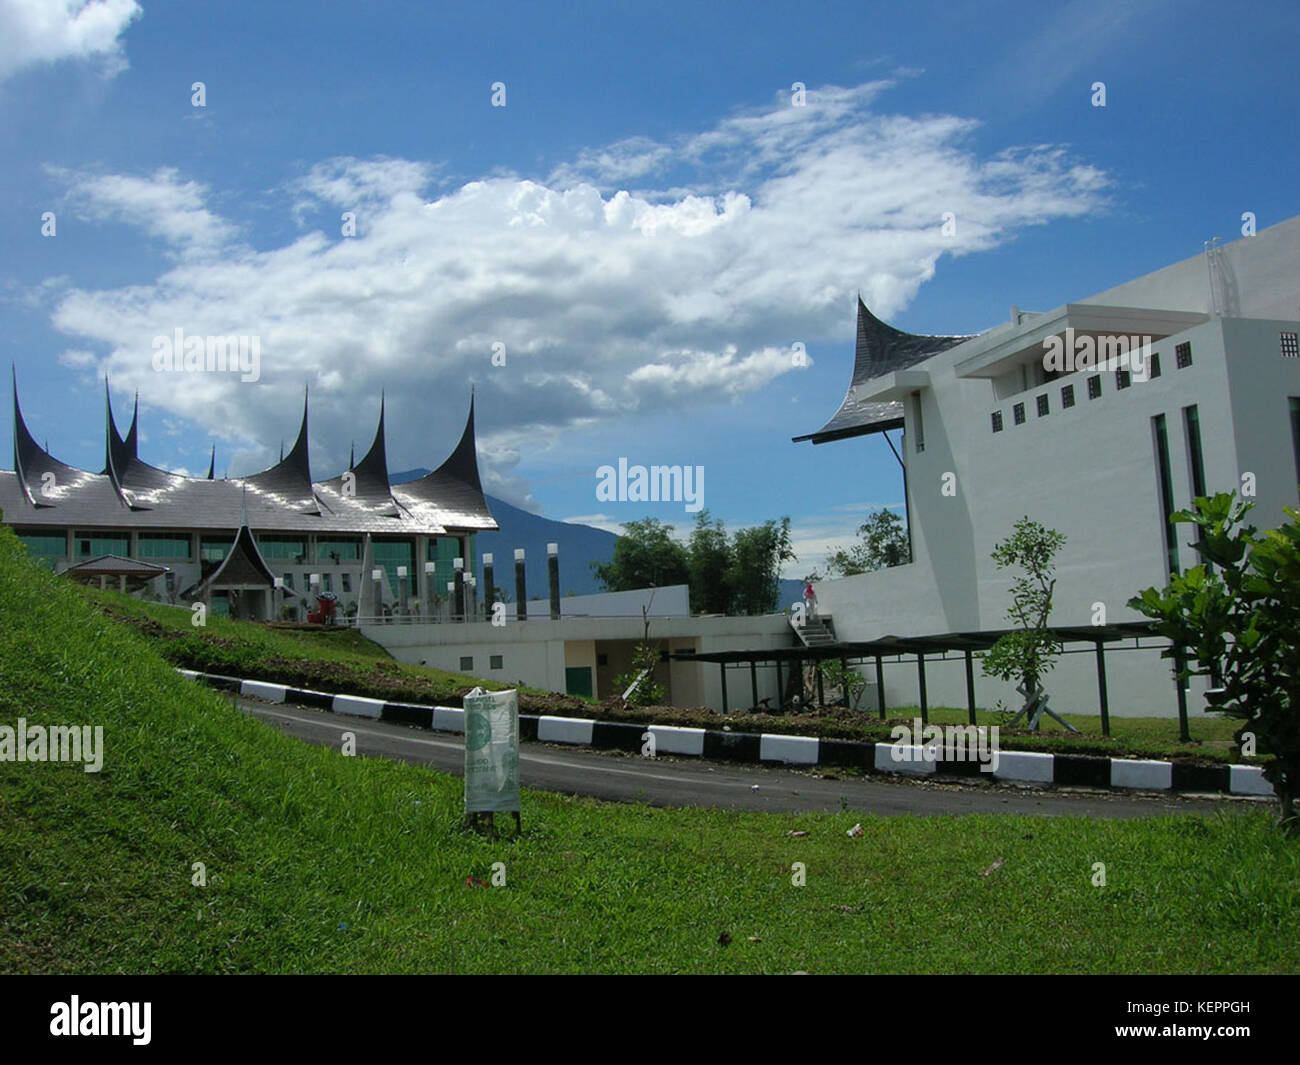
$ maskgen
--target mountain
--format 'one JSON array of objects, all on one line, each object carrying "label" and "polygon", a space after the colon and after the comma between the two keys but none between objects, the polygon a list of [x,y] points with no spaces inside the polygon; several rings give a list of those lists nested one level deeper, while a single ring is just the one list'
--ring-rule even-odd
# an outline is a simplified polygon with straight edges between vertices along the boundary
[{"label": "mountain", "polygon": [[[538,516],[487,494],[487,503],[500,528],[496,531],[475,534],[477,554],[493,553],[496,584],[514,601],[514,549],[525,549],[528,592],[530,598],[548,598],[546,544],[557,543],[560,566],[561,595],[585,595],[603,591],[591,568],[592,562],[607,563],[612,557],[617,535],[591,526],[558,521]],[[428,470],[416,469],[390,475],[390,482],[396,485],[424,476]],[[476,575],[482,580],[481,564]]]},{"label": "mountain", "polygon": [[[500,527],[499,531],[475,534],[478,554],[493,553],[496,585],[514,599],[514,548],[523,547],[526,553],[528,592],[530,598],[548,598],[546,545],[554,541],[559,547],[561,595],[586,595],[603,591],[591,568],[591,563],[607,563],[611,560],[617,535],[591,526],[552,520],[526,511],[488,495],[487,502]],[[778,610],[785,611],[793,603],[802,601],[803,580],[781,579]],[[394,485],[421,478],[430,471],[415,469],[389,475]],[[480,564],[477,575],[481,581],[482,573]]]}]

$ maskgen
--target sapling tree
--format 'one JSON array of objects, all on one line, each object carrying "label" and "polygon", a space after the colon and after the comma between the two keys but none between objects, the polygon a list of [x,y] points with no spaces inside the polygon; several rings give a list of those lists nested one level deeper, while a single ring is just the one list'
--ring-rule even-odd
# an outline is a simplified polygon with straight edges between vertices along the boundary
[{"label": "sapling tree", "polygon": [[1208,674],[1217,685],[1206,694],[1211,707],[1242,722],[1234,737],[1244,751],[1273,756],[1262,770],[1280,800],[1280,826],[1288,836],[1300,836],[1300,817],[1295,808],[1300,782],[1300,512],[1286,506],[1287,523],[1262,535],[1242,521],[1254,504],[1237,500],[1230,492],[1194,500],[1192,510],[1173,513],[1170,522],[1196,525],[1199,534],[1192,546],[1203,562],[1173,577],[1163,592],[1148,587],[1127,604],[1156,622],[1156,631],[1172,641],[1163,656],[1184,661],[1179,677]]},{"label": "sapling tree", "polygon": [[[999,639],[981,658],[983,674],[1008,681],[1017,680],[1026,699],[1025,710],[1046,705],[1040,689],[1040,680],[1053,666],[1061,651],[1060,642],[1046,625],[1051,612],[1055,581],[1054,557],[1067,540],[1065,536],[1025,516],[1014,524],[1012,535],[996,544],[991,556],[999,569],[1017,568],[1021,570],[1010,588],[1011,602],[1006,615],[1018,628]],[[1037,728],[1037,713],[1031,719],[1031,727]]]},{"label": "sapling tree", "polygon": [[634,649],[631,670],[616,677],[613,682],[613,692],[621,696],[626,692],[626,700],[629,705],[637,706],[662,705],[666,696],[663,686],[656,681],[654,672],[661,656],[658,648],[647,642],[642,642]]}]

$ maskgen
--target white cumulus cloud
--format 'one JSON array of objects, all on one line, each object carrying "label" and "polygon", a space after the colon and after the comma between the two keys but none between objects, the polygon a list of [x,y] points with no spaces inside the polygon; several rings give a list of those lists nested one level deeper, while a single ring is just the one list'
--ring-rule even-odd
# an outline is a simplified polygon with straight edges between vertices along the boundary
[{"label": "white cumulus cloud", "polygon": [[135,0],[0,0],[0,82],[24,69],[63,60],[100,60],[107,74],[115,74],[127,66],[119,37],[143,11]]},{"label": "white cumulus cloud", "polygon": [[[518,462],[567,431],[618,424],[673,408],[739,402],[801,367],[790,346],[801,341],[813,363],[819,343],[851,341],[857,292],[885,319],[898,313],[935,272],[941,257],[974,253],[1008,241],[1024,228],[1097,211],[1104,203],[1106,176],[1058,145],[1013,146],[983,157],[967,142],[974,123],[952,115],[908,117],[874,111],[883,85],[809,88],[806,107],[791,107],[787,96],[662,145],[639,138],[587,150],[542,178],[502,173],[427,193],[439,161],[340,158],[321,161],[281,189],[284,216],[301,222],[302,235],[279,246],[253,248],[213,206],[213,193],[169,168],[139,175],[64,174],[72,200],[85,215],[134,224],[173,252],[174,263],[151,283],[103,289],[63,287],[54,306],[53,323],[82,350],[95,350],[118,388],[140,390],[142,401],[249,449],[229,461],[235,475],[273,458],[280,436],[293,433],[302,382],[311,382],[316,461],[333,472],[346,460],[349,441],[368,442],[381,388],[389,389],[389,456],[395,469],[437,463],[458,429],[471,380],[477,383],[481,457],[488,486],[509,499],[527,502],[527,486],[514,473]],[[242,385],[236,375],[158,375],[151,365],[151,340],[179,328],[187,334],[256,334],[261,344],[261,380]],[[339,219],[343,210],[357,211],[357,236],[343,236]],[[942,232],[945,211],[956,216],[956,233]]]}]

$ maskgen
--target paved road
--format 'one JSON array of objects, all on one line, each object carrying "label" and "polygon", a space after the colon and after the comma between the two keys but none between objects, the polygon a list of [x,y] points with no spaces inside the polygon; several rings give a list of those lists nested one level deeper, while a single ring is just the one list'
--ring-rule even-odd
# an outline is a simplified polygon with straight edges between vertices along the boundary
[{"label": "paved road", "polygon": [[[845,802],[848,809],[874,815],[1005,813],[1123,818],[1245,808],[1258,800],[1218,798],[1183,798],[1076,790],[1046,791],[991,783],[964,785],[883,778],[879,776],[835,778],[833,770],[747,765],[667,757],[651,758],[534,743],[522,743],[520,771],[522,787],[617,801],[643,802],[658,806],[697,806],[777,812],[839,812]],[[343,732],[355,733],[357,754],[387,757],[460,775],[463,767],[462,737],[312,709],[240,698],[241,709],[304,741],[339,748]]]}]

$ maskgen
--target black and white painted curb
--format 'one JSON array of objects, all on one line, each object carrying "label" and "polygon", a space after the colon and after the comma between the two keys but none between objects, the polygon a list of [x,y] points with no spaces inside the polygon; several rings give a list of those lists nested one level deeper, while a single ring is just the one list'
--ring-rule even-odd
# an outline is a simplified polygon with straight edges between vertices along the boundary
[{"label": "black and white painted curb", "polygon": [[[1223,764],[1214,765],[999,750],[996,770],[985,774],[974,760],[948,761],[923,757],[921,746],[898,748],[891,744],[762,733],[757,734],[688,727],[605,722],[588,719],[520,714],[520,739],[640,753],[652,735],[655,753],[739,762],[848,767],[864,771],[943,777],[990,777],[1008,783],[1108,788],[1129,790],[1216,793],[1244,796],[1274,796],[1259,767]],[[314,691],[181,669],[177,672],[209,686],[274,703],[293,703],[347,715],[410,725],[436,731],[459,733],[464,731],[464,711],[460,708],[420,705]],[[907,753],[911,760],[896,760],[895,753]]]}]

